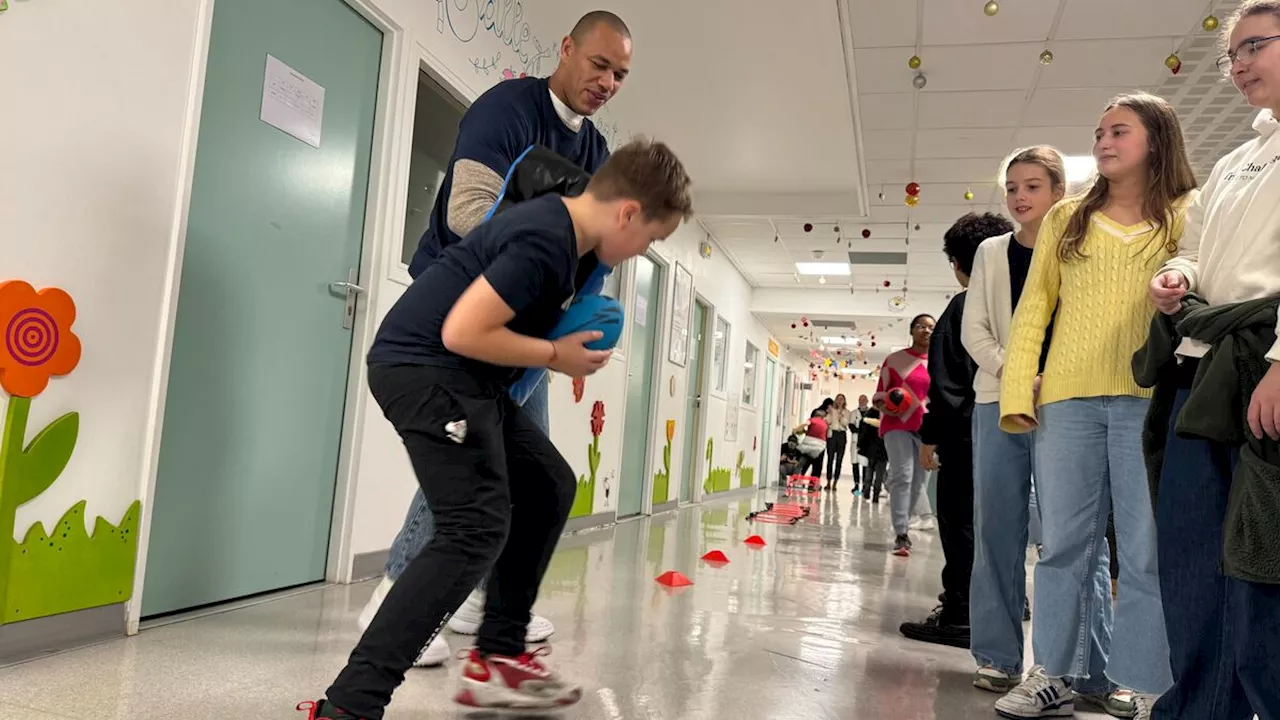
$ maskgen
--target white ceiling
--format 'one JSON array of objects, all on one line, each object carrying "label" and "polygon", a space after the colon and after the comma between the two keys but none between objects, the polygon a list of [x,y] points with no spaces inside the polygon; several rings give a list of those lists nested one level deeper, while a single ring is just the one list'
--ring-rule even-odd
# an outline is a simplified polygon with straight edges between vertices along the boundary
[{"label": "white ceiling", "polygon": [[[1001,10],[991,18],[982,13],[984,0],[793,0],[782,13],[775,4],[712,0],[680,6],[680,23],[658,22],[636,37],[662,37],[662,47],[637,46],[637,63],[659,63],[669,81],[697,79],[700,99],[671,123],[670,83],[637,84],[619,97],[639,127],[658,127],[686,159],[697,182],[699,220],[708,234],[756,288],[822,288],[816,277],[796,277],[794,263],[822,250],[825,260],[838,260],[848,251],[899,254],[888,263],[854,264],[850,277],[827,277],[827,286],[851,287],[854,294],[884,293],[883,314],[857,317],[867,327],[898,321],[918,312],[941,313],[946,294],[959,289],[941,249],[941,235],[958,216],[970,211],[1005,211],[998,176],[1003,159],[1015,148],[1047,142],[1069,155],[1089,155],[1095,124],[1106,101],[1122,91],[1145,90],[1165,96],[1178,108],[1197,173],[1202,179],[1220,156],[1249,137],[1252,112],[1215,70],[1215,35],[1201,30],[1201,20],[1210,12],[1223,19],[1237,2],[1198,0],[1000,0]],[[796,318],[757,316],[790,345],[807,345],[789,326]],[[919,54],[928,86],[914,90],[908,58]],[[913,180],[922,186],[918,207],[906,207],[904,186]],[[1163,63],[1176,50],[1184,65],[1175,77]],[[1045,48],[1055,55],[1052,64],[1038,62]],[[890,308],[890,297],[903,298],[906,307]]]}]

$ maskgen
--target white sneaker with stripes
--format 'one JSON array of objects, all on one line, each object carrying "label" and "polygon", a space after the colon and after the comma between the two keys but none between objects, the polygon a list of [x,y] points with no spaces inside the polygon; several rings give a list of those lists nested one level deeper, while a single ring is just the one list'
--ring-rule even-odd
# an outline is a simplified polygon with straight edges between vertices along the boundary
[{"label": "white sneaker with stripes", "polygon": [[1060,678],[1050,678],[1041,666],[1036,666],[1022,683],[998,700],[995,705],[996,712],[1003,717],[1018,720],[1028,720],[1050,717],[1069,717],[1074,715],[1074,696],[1068,685]]}]

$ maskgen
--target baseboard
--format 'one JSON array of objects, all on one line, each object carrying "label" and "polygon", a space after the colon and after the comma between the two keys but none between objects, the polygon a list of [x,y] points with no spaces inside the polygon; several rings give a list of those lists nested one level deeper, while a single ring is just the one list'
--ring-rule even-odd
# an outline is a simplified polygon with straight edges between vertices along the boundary
[{"label": "baseboard", "polygon": [[383,576],[390,554],[390,549],[385,549],[356,554],[353,559],[351,582],[357,582]]},{"label": "baseboard", "polygon": [[0,667],[27,661],[43,656],[100,642],[126,635],[126,615],[124,603],[118,603],[105,606],[28,620],[0,626]]},{"label": "baseboard", "polygon": [[574,518],[570,518],[567,522],[564,530],[564,534],[569,534],[602,527],[617,523],[617,517],[616,512],[607,512]]},{"label": "baseboard", "polygon": [[666,512],[678,510],[679,506],[678,500],[673,500],[664,503],[656,504],[653,506],[651,514],[655,515]]},{"label": "baseboard", "polygon": [[755,486],[749,486],[749,487],[733,489],[716,493],[708,493],[703,495],[703,501],[712,500],[723,500],[749,496],[761,491],[762,489]]}]

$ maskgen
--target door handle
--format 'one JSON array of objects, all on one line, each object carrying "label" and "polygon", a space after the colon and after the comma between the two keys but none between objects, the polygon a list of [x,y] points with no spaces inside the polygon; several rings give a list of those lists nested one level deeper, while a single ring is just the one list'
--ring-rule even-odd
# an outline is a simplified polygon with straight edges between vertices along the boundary
[{"label": "door handle", "polygon": [[334,281],[329,284],[329,289],[336,294],[352,294],[359,295],[365,293],[365,288],[352,282],[344,281]]},{"label": "door handle", "polygon": [[334,281],[329,283],[328,287],[330,292],[345,298],[342,327],[348,330],[353,329],[357,302],[357,298],[365,292],[365,288],[358,284],[359,275],[357,269],[349,268],[348,279],[344,281]]}]

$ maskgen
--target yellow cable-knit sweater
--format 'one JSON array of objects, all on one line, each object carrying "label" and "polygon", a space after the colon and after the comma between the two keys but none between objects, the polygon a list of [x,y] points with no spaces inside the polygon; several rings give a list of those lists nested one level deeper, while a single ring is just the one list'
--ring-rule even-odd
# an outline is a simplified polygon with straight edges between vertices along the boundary
[{"label": "yellow cable-knit sweater", "polygon": [[1082,248],[1087,258],[1059,261],[1059,244],[1071,214],[1079,204],[1079,198],[1065,200],[1051,209],[1042,223],[1026,283],[1014,314],[1001,383],[1001,427],[1008,432],[1026,432],[1011,416],[1035,416],[1036,403],[1033,390],[1044,336],[1055,307],[1057,314],[1038,399],[1041,405],[1069,399],[1106,396],[1151,397],[1151,391],[1140,388],[1132,378],[1131,357],[1146,340],[1154,308],[1148,298],[1148,283],[1170,255],[1165,242],[1181,238],[1185,210],[1196,193],[1192,190],[1175,204],[1175,216],[1168,228],[1170,239],[1147,222],[1125,227],[1099,212],[1092,215]]}]

